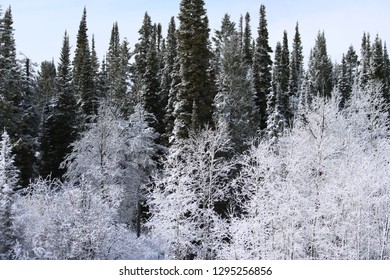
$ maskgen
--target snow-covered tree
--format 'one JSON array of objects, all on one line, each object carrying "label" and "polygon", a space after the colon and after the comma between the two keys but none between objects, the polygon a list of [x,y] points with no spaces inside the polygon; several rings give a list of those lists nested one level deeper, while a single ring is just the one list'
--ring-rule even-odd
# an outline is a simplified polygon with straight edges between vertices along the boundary
[{"label": "snow-covered tree", "polygon": [[14,164],[14,156],[12,153],[12,147],[8,133],[4,129],[4,131],[1,137],[0,148],[0,259],[8,259],[12,258],[12,248],[16,240],[13,228],[13,215],[12,208],[14,201],[14,190],[17,188],[19,179],[19,173]]},{"label": "snow-covered tree", "polygon": [[30,185],[30,194],[20,197],[17,202],[18,215],[15,221],[15,226],[22,236],[15,247],[18,259],[48,259],[59,260],[78,259],[82,260],[95,259],[140,259],[157,258],[157,251],[148,239],[142,238],[137,239],[135,232],[128,229],[125,225],[116,222],[117,211],[122,193],[118,188],[111,193],[113,201],[104,200],[95,187],[84,181],[79,182],[77,186],[62,183],[58,181],[46,181],[41,179]]},{"label": "snow-covered tree", "polygon": [[347,109],[340,111],[338,92],[333,92],[333,98],[314,97],[306,112],[306,118],[295,120],[292,130],[284,134],[276,145],[277,149],[265,140],[255,143],[240,161],[242,168],[240,174],[232,184],[232,188],[236,190],[237,201],[241,202],[242,215],[233,215],[229,229],[229,240],[218,252],[219,258],[257,259],[389,259],[389,253],[389,170],[389,127],[387,119],[387,110],[379,87],[372,86],[363,89],[354,87]]},{"label": "snow-covered tree", "polygon": [[229,151],[231,147],[226,125],[219,125],[215,131],[207,127],[198,134],[190,134],[190,138],[178,142],[170,148],[161,176],[155,179],[155,186],[150,194],[149,201],[151,216],[148,224],[151,228],[153,236],[160,242],[168,258],[181,259],[195,258],[200,259],[215,259],[217,246],[224,237],[224,222],[217,210],[218,204],[228,200],[229,191],[226,184],[228,176],[232,169],[232,163],[223,158],[223,154]]},{"label": "snow-covered tree", "polygon": [[81,136],[80,140],[76,141],[73,145],[73,150],[62,165],[68,169],[65,175],[72,183],[83,181],[98,189],[102,197],[108,201],[113,200],[110,196],[111,188],[119,187],[123,192],[123,201],[119,211],[119,218],[121,222],[134,226],[137,216],[137,205],[141,197],[140,187],[144,183],[150,171],[154,166],[153,158],[155,151],[154,139],[156,138],[156,134],[152,129],[148,127],[146,119],[150,117],[141,107],[140,105],[135,107],[135,112],[126,119],[122,118],[119,109],[103,103],[99,108],[98,114],[85,132]]}]

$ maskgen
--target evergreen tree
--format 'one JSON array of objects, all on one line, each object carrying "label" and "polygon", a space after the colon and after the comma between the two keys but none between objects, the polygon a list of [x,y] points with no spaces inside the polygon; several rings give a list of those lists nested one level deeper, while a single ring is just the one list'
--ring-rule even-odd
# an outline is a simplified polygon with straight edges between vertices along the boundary
[{"label": "evergreen tree", "polygon": [[142,76],[142,93],[143,97],[142,99],[145,110],[154,116],[154,119],[150,119],[149,123],[158,133],[163,134],[164,130],[161,122],[163,117],[163,109],[165,108],[165,104],[161,104],[159,94],[160,90],[159,71],[159,62],[158,57],[157,42],[156,40],[158,36],[157,30],[157,26],[153,26],[153,31],[150,38],[150,43],[147,49],[146,54],[146,58],[145,71]]},{"label": "evergreen tree", "polygon": [[116,85],[116,80],[119,75],[120,67],[120,39],[118,23],[115,21],[112,28],[109,46],[107,56],[106,67],[108,78],[109,85],[110,89],[108,93],[108,99],[115,101],[119,101],[116,96],[118,85]]},{"label": "evergreen tree", "polygon": [[299,30],[299,26],[297,22],[295,29],[295,33],[293,41],[292,48],[290,63],[290,73],[289,88],[290,96],[291,100],[292,112],[296,112],[298,105],[298,99],[300,95],[300,91],[302,83],[304,77],[303,60],[303,50],[301,38]]},{"label": "evergreen tree", "polygon": [[94,77],[93,72],[91,56],[87,32],[88,31],[87,24],[87,13],[86,8],[84,8],[82,17],[81,19],[77,36],[77,41],[74,59],[73,62],[73,78],[76,91],[78,96],[79,102],[81,102],[81,112],[84,117],[84,121],[86,121],[88,116],[96,113],[96,96],[93,77]]},{"label": "evergreen tree", "polygon": [[250,14],[247,12],[245,16],[245,25],[243,37],[243,50],[245,57],[246,62],[250,65],[252,65],[253,59],[253,53],[252,38],[252,34],[250,22],[251,18],[250,19]]},{"label": "evergreen tree", "polygon": [[118,24],[114,23],[111,33],[111,35],[107,57],[107,62],[106,66],[108,87],[109,87],[107,95],[108,94],[107,98],[112,102],[116,103],[121,109],[123,113],[128,112],[129,108],[128,85],[129,73],[130,69],[129,66],[130,54],[127,41],[125,40],[120,44],[120,38]]},{"label": "evergreen tree", "polygon": [[290,53],[288,43],[287,31],[284,31],[283,36],[282,46],[281,53],[281,57],[280,82],[281,94],[282,92],[281,99],[281,105],[282,113],[284,117],[289,124],[292,119],[293,115],[292,107],[290,104],[289,88],[290,68]]},{"label": "evergreen tree", "polygon": [[204,6],[204,0],[182,0],[180,6],[179,21],[180,19],[180,27],[178,33],[178,52],[180,67],[180,72],[181,84],[177,98],[177,103],[175,107],[175,122],[174,135],[178,138],[184,138],[188,137],[188,131],[192,129],[198,129],[210,122],[212,115],[212,102],[214,97],[212,93],[210,79],[208,73],[210,55],[209,46],[209,33],[208,20]]},{"label": "evergreen tree", "polygon": [[340,106],[343,108],[349,98],[352,91],[354,85],[357,81],[358,75],[358,67],[359,63],[357,54],[351,45],[346,55],[343,55],[341,63],[340,75],[339,80],[337,85],[341,95]]},{"label": "evergreen tree", "polygon": [[252,76],[248,65],[245,59],[245,55],[240,50],[240,41],[239,34],[236,33],[226,39],[221,49],[221,60],[220,73],[218,81],[218,92],[214,100],[214,104],[215,110],[214,114],[215,122],[224,122],[228,125],[235,151],[236,152],[243,152],[249,139],[255,135],[257,127],[257,112],[254,99],[255,95]]},{"label": "evergreen tree", "polygon": [[138,32],[140,36],[134,50],[134,57],[135,61],[134,70],[134,76],[135,82],[141,80],[146,70],[147,53],[150,47],[152,34],[153,34],[153,27],[151,18],[146,11],[144,17],[142,26]]},{"label": "evergreen tree", "polygon": [[[215,58],[214,59],[217,66],[221,63],[220,62],[221,50],[225,43],[231,36],[237,32],[236,30],[235,23],[231,21],[230,16],[231,15],[225,14],[222,20],[220,30],[216,30],[215,32],[215,36],[213,40],[215,47],[215,55],[214,53]],[[217,75],[218,77],[219,72],[219,68],[217,68]]]},{"label": "evergreen tree", "polygon": [[333,88],[332,75],[332,63],[327,53],[327,49],[325,36],[324,32],[319,32],[316,39],[315,45],[310,54],[309,63],[309,67],[308,72],[310,84],[310,91],[312,95],[316,95],[330,97]]},{"label": "evergreen tree", "polygon": [[13,215],[12,211],[14,191],[18,188],[19,176],[19,172],[14,164],[15,157],[12,153],[12,147],[8,133],[4,129],[4,131],[1,137],[0,148],[0,259],[12,259],[12,249],[16,240],[13,228]]},{"label": "evergreen tree", "polygon": [[286,125],[286,117],[288,109],[288,75],[285,74],[286,70],[283,59],[285,59],[281,43],[278,41],[275,50],[275,57],[273,65],[273,69],[272,90],[268,93],[267,98],[267,133],[269,138],[274,142],[276,142],[276,139],[280,136],[282,131]]},{"label": "evergreen tree", "polygon": [[383,68],[384,74],[383,87],[384,97],[386,101],[390,104],[390,60],[389,55],[387,50],[386,41],[384,44],[383,56],[384,62]]},{"label": "evergreen tree", "polygon": [[382,88],[383,96],[385,100],[389,101],[389,78],[390,80],[389,71],[389,57],[387,51],[381,40],[378,35],[377,35],[373,43],[372,48],[372,56],[370,62],[370,66],[371,80],[380,84],[381,84]]},{"label": "evergreen tree", "polygon": [[256,41],[256,45],[254,53],[253,67],[254,83],[255,88],[256,92],[256,104],[258,108],[259,112],[260,118],[259,128],[262,129],[266,128],[267,115],[266,110],[267,106],[267,102],[266,98],[272,89],[272,73],[271,75],[272,67],[272,62],[270,54],[272,51],[268,41],[269,37],[268,32],[265,7],[266,6],[262,5],[260,7],[260,21],[258,31],[258,36]]},{"label": "evergreen tree", "polygon": [[75,95],[72,74],[70,58],[70,47],[68,34],[65,32],[57,71],[58,73],[56,81],[58,95],[50,100],[51,101],[46,108],[46,117],[42,125],[41,148],[41,158],[40,175],[45,177],[50,175],[52,179],[57,178],[61,179],[66,170],[60,168],[60,164],[71,151],[70,145],[75,141],[77,136],[78,112]]},{"label": "evergreen tree", "polygon": [[165,135],[162,135],[162,141],[168,144],[172,133],[174,123],[174,119],[173,115],[174,107],[176,96],[174,88],[176,87],[176,80],[174,84],[174,76],[178,77],[179,74],[175,66],[177,65],[177,34],[176,25],[174,17],[172,17],[168,26],[168,31],[166,39],[166,47],[164,51],[164,61],[162,71],[161,82],[160,89],[161,87],[160,98],[165,106],[165,115],[163,120],[165,131]]},{"label": "evergreen tree", "polygon": [[103,93],[100,84],[99,73],[99,69],[100,65],[99,60],[97,56],[96,48],[95,43],[95,39],[94,35],[92,35],[91,46],[91,59],[92,77],[96,92],[97,99],[103,97]]},{"label": "evergreen tree", "polygon": [[0,30],[1,31],[0,36],[0,128],[7,128],[9,134],[13,137],[18,134],[18,120],[21,114],[19,104],[20,106],[22,100],[21,83],[21,73],[16,58],[16,49],[14,36],[13,21],[11,7],[9,7],[5,12],[1,21]]},{"label": "evergreen tree", "polygon": [[35,110],[32,105],[32,92],[30,82],[30,78],[26,80],[27,73],[23,74],[21,68],[16,58],[16,49],[14,36],[13,21],[11,6],[5,12],[1,25],[0,40],[0,127],[6,128],[11,138],[16,144],[14,148],[15,156],[15,164],[21,172],[20,177],[20,184],[25,187],[33,176],[35,158],[34,145],[38,126],[37,121],[38,118]]},{"label": "evergreen tree", "polygon": [[56,95],[55,81],[56,77],[56,68],[53,60],[51,61],[44,61],[41,63],[40,70],[38,73],[37,81],[38,91],[38,96],[36,99],[36,104],[37,102],[39,112],[43,113],[43,109],[51,98]]},{"label": "evergreen tree", "polygon": [[370,67],[371,79],[380,83],[383,82],[384,78],[384,65],[383,46],[382,41],[377,34],[373,43],[372,48],[372,56],[370,62]]},{"label": "evergreen tree", "polygon": [[363,88],[371,78],[371,73],[370,69],[372,52],[371,48],[370,35],[368,32],[366,35],[365,31],[362,38],[361,50],[361,54],[360,73],[360,84]]}]

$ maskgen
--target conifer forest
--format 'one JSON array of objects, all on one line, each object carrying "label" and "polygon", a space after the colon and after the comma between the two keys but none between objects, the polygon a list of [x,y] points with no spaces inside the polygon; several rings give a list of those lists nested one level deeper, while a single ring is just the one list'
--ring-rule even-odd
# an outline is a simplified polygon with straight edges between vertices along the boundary
[{"label": "conifer forest", "polygon": [[[204,0],[181,0],[179,14],[163,25],[154,22],[147,12],[139,26],[138,41],[132,45],[121,37],[118,23],[113,24],[107,52],[103,59],[98,57],[94,37],[89,35],[87,7],[79,13],[81,17],[75,45],[71,46],[68,31],[64,32],[58,61],[51,59],[35,65],[31,59],[18,59],[11,6],[0,8],[0,259],[82,260],[97,259],[186,259],[217,260],[230,259],[304,260],[325,259],[390,259],[390,61],[386,43],[377,35],[362,31],[361,46],[349,46],[339,63],[333,62],[328,54],[325,32],[319,31],[311,46],[303,46],[298,21],[293,35],[284,32],[276,46],[270,46],[266,7],[259,3],[259,14],[244,13],[236,22],[226,13],[217,31],[210,28]],[[304,58],[303,48],[311,50],[309,57]],[[258,24],[256,29],[251,28],[252,21]]]}]

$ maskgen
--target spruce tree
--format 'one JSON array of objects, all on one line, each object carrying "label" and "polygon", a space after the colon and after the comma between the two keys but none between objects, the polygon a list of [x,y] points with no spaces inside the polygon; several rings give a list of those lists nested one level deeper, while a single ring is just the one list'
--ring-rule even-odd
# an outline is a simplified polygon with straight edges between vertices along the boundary
[{"label": "spruce tree", "polygon": [[271,141],[271,142],[275,143],[277,139],[281,134],[283,130],[286,125],[286,118],[288,107],[288,81],[288,75],[286,76],[284,64],[284,56],[282,46],[278,41],[275,50],[275,57],[273,65],[273,70],[272,89],[267,95],[267,135]]},{"label": "spruce tree", "polygon": [[179,74],[175,66],[177,65],[177,34],[176,25],[174,17],[172,17],[168,26],[168,31],[166,39],[166,47],[164,51],[164,61],[162,71],[160,90],[160,98],[163,104],[165,104],[165,113],[163,121],[165,133],[162,137],[162,141],[167,145],[172,134],[174,122],[173,114],[176,97],[175,89],[177,81],[174,82],[174,76],[178,77]]},{"label": "spruce tree", "polygon": [[96,95],[95,90],[93,76],[93,72],[91,56],[87,32],[88,31],[87,24],[87,13],[86,8],[84,8],[82,17],[81,19],[77,36],[77,41],[74,59],[73,62],[73,71],[74,83],[78,98],[81,103],[81,112],[84,117],[84,121],[88,121],[88,117],[96,113],[97,105]]},{"label": "spruce tree", "polygon": [[128,96],[127,81],[129,73],[129,62],[130,56],[127,44],[127,42],[125,41],[121,43],[120,40],[119,28],[117,23],[114,23],[112,28],[111,35],[107,57],[107,62],[106,67],[108,83],[109,91],[108,89],[107,97],[110,101],[117,104],[122,110],[123,113],[128,110]]},{"label": "spruce tree", "polygon": [[383,54],[383,58],[384,62],[383,67],[384,74],[383,87],[384,97],[386,101],[390,104],[390,60],[389,55],[387,50],[386,41],[384,44]]},{"label": "spruce tree", "polygon": [[358,57],[353,47],[354,46],[350,46],[347,53],[342,55],[340,74],[339,80],[337,85],[341,95],[340,106],[344,107],[349,98],[352,91],[354,85],[357,81],[358,75],[358,66],[359,64]]},{"label": "spruce tree", "polygon": [[150,47],[151,42],[151,38],[153,34],[153,27],[152,23],[151,18],[147,12],[146,12],[144,16],[143,22],[142,26],[138,32],[140,36],[134,50],[134,61],[135,59],[134,70],[135,82],[140,80],[144,74],[146,70],[146,59],[147,53]]},{"label": "spruce tree", "polygon": [[288,43],[288,38],[287,33],[288,32],[284,31],[283,36],[281,54],[281,65],[280,74],[281,78],[280,82],[281,92],[282,93],[280,102],[281,100],[282,113],[289,124],[292,119],[293,115],[293,111],[292,107],[290,103],[291,99],[289,93],[290,66],[290,53]]},{"label": "spruce tree", "polygon": [[295,29],[295,34],[293,39],[291,55],[290,62],[290,69],[289,90],[291,111],[294,116],[298,109],[298,105],[300,96],[301,88],[303,81],[304,76],[303,55],[303,48],[300,34],[299,29],[299,25],[297,21]]},{"label": "spruce tree", "polygon": [[246,148],[247,141],[255,136],[257,127],[257,112],[255,102],[255,92],[253,84],[253,76],[250,74],[249,67],[245,58],[245,54],[240,51],[240,41],[239,34],[236,33],[226,39],[221,50],[221,72],[218,81],[218,92],[214,100],[215,113],[214,113],[215,123],[222,122],[226,123],[229,129],[234,147],[236,153],[241,152]]},{"label": "spruce tree", "polygon": [[260,118],[259,128],[262,129],[266,128],[267,115],[266,111],[267,105],[267,96],[270,92],[272,87],[271,83],[272,81],[272,62],[270,54],[273,51],[269,45],[269,37],[267,25],[265,6],[261,4],[260,9],[260,21],[258,31],[258,35],[254,52],[253,68],[254,82],[256,93],[256,104],[258,108],[259,112]]},{"label": "spruce tree", "polygon": [[222,20],[220,30],[216,30],[215,33],[215,37],[212,39],[214,43],[215,49],[213,56],[214,76],[215,74],[216,78],[217,80],[220,74],[220,68],[221,52],[227,40],[235,33],[236,33],[235,23],[231,21],[229,14],[225,14]]},{"label": "spruce tree", "polygon": [[332,75],[332,63],[327,53],[327,48],[325,36],[324,32],[319,32],[316,39],[314,48],[312,49],[309,60],[309,67],[308,72],[310,84],[310,91],[312,95],[317,95],[321,96],[330,97],[333,88]]},{"label": "spruce tree", "polygon": [[92,77],[93,83],[95,87],[96,93],[96,99],[101,98],[103,97],[103,93],[101,88],[99,76],[99,69],[100,65],[99,60],[97,56],[95,41],[95,37],[96,36],[92,35],[91,44],[91,59]]},{"label": "spruce tree", "polygon": [[18,144],[14,146],[15,158],[15,164],[21,172],[20,179],[20,184],[25,187],[33,176],[35,157],[35,139],[38,127],[37,120],[38,118],[35,109],[32,105],[32,89],[30,84],[30,80],[26,79],[27,74],[22,74],[22,68],[19,64],[16,58],[16,48],[14,36],[13,19],[11,6],[5,12],[2,20],[0,24],[0,128],[6,128],[12,140]]},{"label": "spruce tree", "polygon": [[40,175],[44,177],[49,176],[61,179],[66,170],[60,168],[60,164],[71,151],[71,144],[76,140],[78,120],[77,116],[78,112],[73,82],[70,58],[70,48],[68,35],[65,31],[60,57],[60,61],[58,65],[58,75],[56,81],[58,95],[51,100],[46,109],[46,117],[42,126],[41,149],[41,158]]},{"label": "spruce tree", "polygon": [[209,46],[209,34],[208,19],[206,13],[205,5],[203,0],[182,0],[180,6],[179,21],[180,19],[180,27],[178,33],[178,52],[180,67],[180,73],[181,83],[175,108],[175,124],[174,133],[177,138],[187,138],[189,130],[194,129],[196,130],[209,123],[212,117],[212,102],[214,97],[212,93],[210,79],[208,73],[210,55]]},{"label": "spruce tree", "polygon": [[368,32],[366,35],[365,31],[362,38],[361,51],[360,75],[360,84],[363,88],[371,78],[371,69],[370,69],[372,53],[371,46],[370,38],[370,34]]},{"label": "spruce tree", "polygon": [[145,71],[142,76],[142,93],[143,97],[142,99],[145,110],[149,113],[153,115],[155,119],[150,119],[149,123],[158,133],[162,134],[164,130],[161,122],[163,117],[163,111],[160,109],[164,109],[165,104],[160,104],[159,91],[160,93],[160,82],[158,78],[159,74],[159,65],[157,45],[157,39],[158,35],[157,30],[157,26],[153,26],[153,31],[150,38],[150,43],[147,49],[146,54],[146,58]]},{"label": "spruce tree", "polygon": [[21,114],[19,106],[22,100],[21,83],[21,73],[16,58],[16,49],[14,36],[13,21],[11,7],[9,7],[5,12],[0,24],[0,104],[0,128],[7,128],[9,134],[13,137],[18,134],[18,120]]},{"label": "spruce tree", "polygon": [[44,61],[41,63],[40,70],[38,73],[37,81],[38,91],[38,96],[36,99],[36,104],[37,102],[39,112],[41,112],[47,103],[49,99],[56,95],[55,81],[57,73],[56,72],[56,68],[53,60],[51,61]]},{"label": "spruce tree", "polygon": [[251,18],[250,19],[250,14],[247,12],[245,16],[245,25],[243,37],[243,50],[245,57],[245,59],[248,64],[248,65],[252,65],[253,59],[253,53],[252,38],[252,34],[250,22]]}]

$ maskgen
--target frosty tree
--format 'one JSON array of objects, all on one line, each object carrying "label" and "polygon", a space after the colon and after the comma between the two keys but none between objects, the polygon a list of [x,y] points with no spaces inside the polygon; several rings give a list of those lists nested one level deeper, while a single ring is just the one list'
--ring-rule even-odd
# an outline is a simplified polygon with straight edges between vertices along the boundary
[{"label": "frosty tree", "polygon": [[151,212],[151,218],[148,224],[152,229],[153,236],[161,242],[168,257],[176,259],[186,259],[190,258],[205,259],[214,259],[216,255],[216,246],[224,236],[223,221],[216,210],[217,202],[227,201],[229,192],[226,183],[227,177],[232,168],[232,164],[220,156],[232,149],[225,125],[221,125],[215,130],[207,128],[198,134],[191,134],[188,139],[180,141],[170,149],[161,177],[156,180],[156,186],[151,192],[149,200]]},{"label": "frosty tree", "polygon": [[155,151],[154,140],[156,137],[155,131],[148,127],[146,119],[150,116],[139,106],[135,107],[135,111],[127,120],[121,117],[119,109],[103,103],[98,110],[98,114],[90,125],[88,130],[83,133],[81,139],[74,143],[72,152],[63,164],[68,170],[65,176],[72,182],[77,182],[84,181],[91,185],[107,200],[111,200],[110,193],[114,188],[120,188],[123,193],[124,200],[120,211],[120,221],[125,223],[134,225],[137,215],[137,205],[140,198],[140,187],[144,183],[149,171],[154,165],[152,158]]},{"label": "frosty tree", "polygon": [[389,179],[389,152],[387,110],[379,87],[371,86],[362,90],[357,87],[353,90],[348,108],[340,112],[338,92],[333,92],[333,98],[315,97],[307,110],[305,119],[297,119],[292,130],[282,136],[276,146],[271,149],[269,140],[253,144],[249,151],[241,159],[242,170],[232,185],[236,192],[244,214],[232,218],[229,228],[230,241],[218,251],[219,258],[256,259],[389,259]]},{"label": "frosty tree", "polygon": [[8,133],[4,129],[0,145],[0,259],[8,259],[12,257],[12,248],[15,241],[15,237],[13,229],[13,215],[12,210],[14,189],[17,188],[19,177],[19,173],[14,164],[14,156],[12,153],[12,147]]}]

